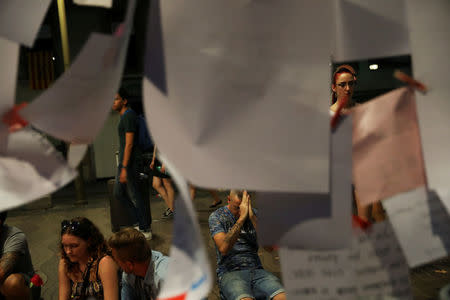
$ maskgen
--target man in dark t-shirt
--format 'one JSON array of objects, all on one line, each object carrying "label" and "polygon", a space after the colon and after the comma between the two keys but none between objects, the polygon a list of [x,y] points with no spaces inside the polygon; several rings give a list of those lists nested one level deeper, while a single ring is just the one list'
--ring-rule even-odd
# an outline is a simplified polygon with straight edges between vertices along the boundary
[{"label": "man in dark t-shirt", "polygon": [[34,273],[30,254],[25,234],[18,228],[4,224],[7,214],[5,211],[0,214],[0,299],[30,299],[30,280]]},{"label": "man in dark t-shirt", "polygon": [[[116,93],[113,106],[112,108],[120,114],[120,119],[118,127],[119,143],[119,162],[114,191],[114,196],[128,208],[131,215],[139,225],[139,229],[147,239],[151,239],[151,216],[147,213],[149,209],[145,209],[145,205],[148,205],[141,192],[139,185],[139,168],[142,164],[142,154],[137,145],[137,138],[138,122],[136,113],[129,107],[127,93],[124,89],[120,89],[118,93]],[[132,202],[131,197],[134,198],[136,205]]]}]

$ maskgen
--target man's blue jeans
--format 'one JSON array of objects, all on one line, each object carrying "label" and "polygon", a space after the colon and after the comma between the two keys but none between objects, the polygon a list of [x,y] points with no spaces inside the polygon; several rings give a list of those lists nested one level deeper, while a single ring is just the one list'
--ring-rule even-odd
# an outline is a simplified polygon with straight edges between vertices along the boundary
[{"label": "man's blue jeans", "polygon": [[252,270],[233,271],[223,274],[219,282],[219,285],[221,293],[226,300],[236,300],[248,297],[255,299],[271,299],[284,291],[279,279],[269,272],[263,269],[250,269]]},{"label": "man's blue jeans", "polygon": [[[133,218],[136,223],[139,223],[139,229],[145,231],[150,230],[151,220],[151,216],[148,212],[150,211],[144,207],[148,204],[149,199],[144,199],[141,189],[140,182],[136,168],[129,166],[127,168],[127,184],[120,183],[119,179],[121,170],[121,165],[119,165],[118,170],[116,177],[114,189],[114,197],[120,201],[127,208],[128,212]],[[135,200],[133,204],[132,198]]]}]

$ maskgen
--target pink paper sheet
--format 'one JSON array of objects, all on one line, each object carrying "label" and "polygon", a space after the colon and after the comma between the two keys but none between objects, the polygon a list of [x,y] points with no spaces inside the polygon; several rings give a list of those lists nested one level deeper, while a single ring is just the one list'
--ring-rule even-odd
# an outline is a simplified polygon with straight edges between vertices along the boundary
[{"label": "pink paper sheet", "polygon": [[408,88],[400,88],[376,98],[354,109],[353,128],[353,179],[356,191],[363,205],[367,205],[394,195],[426,184],[426,180],[420,135],[419,131],[414,92]]}]

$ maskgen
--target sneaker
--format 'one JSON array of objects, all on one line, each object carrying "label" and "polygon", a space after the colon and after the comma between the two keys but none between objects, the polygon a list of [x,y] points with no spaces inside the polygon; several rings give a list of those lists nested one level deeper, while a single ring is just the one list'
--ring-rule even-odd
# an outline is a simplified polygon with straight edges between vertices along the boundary
[{"label": "sneaker", "polygon": [[170,208],[167,208],[163,213],[162,217],[163,215],[163,217],[167,217],[167,215],[171,212]]},{"label": "sneaker", "polygon": [[169,209],[164,213],[162,218],[165,219],[169,219],[173,218],[174,214],[175,213],[171,210]]},{"label": "sneaker", "polygon": [[139,226],[135,226],[134,228],[139,231],[144,235],[147,240],[151,240],[152,238],[152,233],[151,229],[145,230],[147,231],[141,230],[140,231]]}]

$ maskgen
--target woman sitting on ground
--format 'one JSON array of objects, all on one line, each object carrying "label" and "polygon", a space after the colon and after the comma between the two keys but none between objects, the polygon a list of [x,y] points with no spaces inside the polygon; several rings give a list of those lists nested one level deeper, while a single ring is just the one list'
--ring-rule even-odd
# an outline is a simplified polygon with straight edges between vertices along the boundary
[{"label": "woman sitting on ground", "polygon": [[60,252],[61,258],[59,262],[58,274],[59,280],[59,300],[86,299],[90,297],[98,300],[102,299],[115,300],[119,299],[118,274],[118,267],[111,256],[103,236],[99,230],[89,219],[82,217],[78,217],[71,220],[64,220],[61,224],[61,237]]}]

